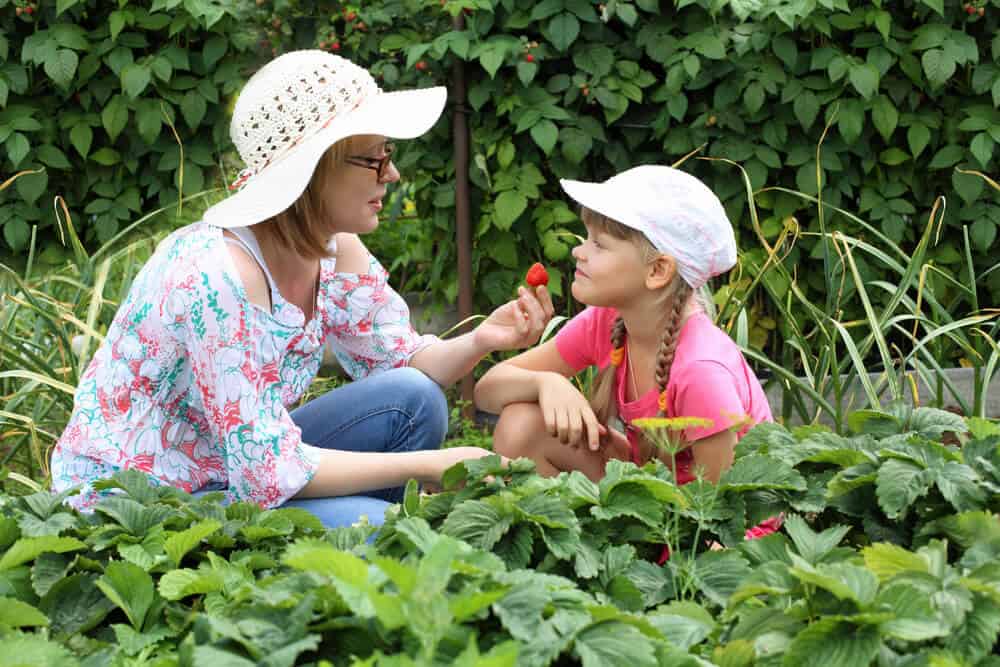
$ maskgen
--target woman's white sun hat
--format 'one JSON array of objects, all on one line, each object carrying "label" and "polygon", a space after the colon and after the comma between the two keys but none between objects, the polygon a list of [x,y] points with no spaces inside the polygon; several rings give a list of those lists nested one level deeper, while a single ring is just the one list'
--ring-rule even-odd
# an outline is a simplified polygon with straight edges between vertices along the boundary
[{"label": "woman's white sun hat", "polygon": [[205,211],[204,221],[219,227],[248,226],[268,219],[290,207],[305,190],[320,159],[329,147],[341,139],[355,135],[371,134],[400,139],[414,138],[428,131],[442,114],[447,95],[445,87],[439,87],[393,92],[383,92],[366,70],[342,57],[317,50],[289,52],[268,63],[252,76],[241,92],[233,110],[230,135],[246,167],[231,188],[238,192]]},{"label": "woman's white sun hat", "polygon": [[708,279],[732,269],[738,258],[733,228],[718,197],[696,177],[671,167],[655,165],[645,165],[632,168],[599,183],[560,179],[560,185],[570,197],[588,209],[643,233],[657,250],[674,258],[677,262],[679,273],[693,289],[700,288]]}]

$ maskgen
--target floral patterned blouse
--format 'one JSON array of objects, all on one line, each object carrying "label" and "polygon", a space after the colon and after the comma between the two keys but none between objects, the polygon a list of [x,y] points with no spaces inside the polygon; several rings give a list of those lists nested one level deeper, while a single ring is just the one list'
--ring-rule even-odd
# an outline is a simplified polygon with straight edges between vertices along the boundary
[{"label": "floral patterned blouse", "polygon": [[100,497],[89,483],[130,467],[147,472],[153,481],[192,492],[205,488],[226,488],[229,500],[250,500],[268,508],[282,504],[306,485],[318,469],[318,451],[303,442],[287,408],[301,397],[317,374],[327,342],[352,379],[407,364],[411,355],[438,339],[419,335],[410,326],[408,306],[387,283],[387,271],[372,257],[367,275],[336,272],[334,258],[322,259],[315,316],[305,323],[303,311],[273,291],[271,312],[249,302],[220,229],[200,222],[171,233],[137,275],[108,332],[77,387],[73,413],[54,450],[51,465],[54,491],[83,484],[83,491],[69,502],[86,511]]}]

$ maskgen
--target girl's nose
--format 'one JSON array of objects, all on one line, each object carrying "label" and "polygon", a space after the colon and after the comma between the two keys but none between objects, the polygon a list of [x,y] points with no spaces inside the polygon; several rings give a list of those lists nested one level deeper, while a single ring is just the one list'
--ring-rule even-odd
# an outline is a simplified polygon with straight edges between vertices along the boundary
[{"label": "girl's nose", "polygon": [[571,252],[571,256],[578,261],[582,259],[583,255],[582,244],[581,244],[572,248]]}]

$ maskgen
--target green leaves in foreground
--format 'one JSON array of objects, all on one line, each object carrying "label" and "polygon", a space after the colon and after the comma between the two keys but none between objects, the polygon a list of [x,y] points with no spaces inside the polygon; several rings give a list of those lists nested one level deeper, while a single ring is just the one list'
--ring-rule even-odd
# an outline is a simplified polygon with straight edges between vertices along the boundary
[{"label": "green leaves in foreground", "polygon": [[[63,498],[44,493],[0,502],[0,664],[126,664],[130,661],[285,666],[310,662],[330,649],[363,665],[672,665],[870,665],[890,654],[904,665],[934,659],[979,666],[992,653],[1000,627],[1000,521],[993,512],[1000,434],[980,422],[957,449],[928,438],[938,421],[890,416],[858,416],[859,434],[841,437],[816,427],[790,432],[775,423],[751,431],[738,448],[735,464],[718,486],[701,479],[679,488],[665,465],[613,462],[597,485],[579,473],[540,479],[526,459],[506,465],[496,456],[458,465],[446,473],[441,494],[421,495],[412,485],[371,542],[373,528],[362,525],[326,532],[308,512],[219,503],[149,486],[140,475],[125,473],[102,485],[118,492],[85,517],[63,506]],[[765,519],[782,519],[780,531],[748,541],[743,532]],[[59,535],[26,535],[61,514]]]}]

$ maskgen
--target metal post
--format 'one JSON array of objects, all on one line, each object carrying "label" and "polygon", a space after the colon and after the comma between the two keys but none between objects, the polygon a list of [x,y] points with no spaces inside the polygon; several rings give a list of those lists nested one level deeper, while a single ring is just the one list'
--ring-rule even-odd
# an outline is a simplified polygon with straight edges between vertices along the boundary
[{"label": "metal post", "polygon": [[[454,57],[452,86],[453,100],[452,126],[453,130],[453,157],[455,172],[455,214],[458,269],[458,315],[460,322],[473,315],[472,252],[469,189],[469,146],[467,94],[464,60]],[[463,412],[467,418],[473,418],[475,411],[472,405],[474,378],[471,373],[460,381],[461,398],[469,403]],[[460,12],[453,20],[454,30],[465,30],[464,15]]]}]

